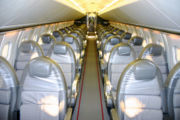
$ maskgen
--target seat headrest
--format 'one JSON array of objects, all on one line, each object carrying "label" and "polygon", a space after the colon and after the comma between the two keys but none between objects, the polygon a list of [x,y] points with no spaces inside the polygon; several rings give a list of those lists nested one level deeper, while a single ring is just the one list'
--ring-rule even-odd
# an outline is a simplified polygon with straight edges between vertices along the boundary
[{"label": "seat headrest", "polygon": [[54,49],[53,49],[55,54],[66,54],[67,52],[67,47],[64,45],[60,44],[56,44],[55,46],[54,44]]},{"label": "seat headrest", "polygon": [[124,33],[124,30],[119,30],[118,33],[120,35]]},{"label": "seat headrest", "polygon": [[64,41],[70,44],[72,44],[74,40],[73,41],[73,37],[66,37],[65,36]]},{"label": "seat headrest", "polygon": [[78,34],[76,33],[71,33],[71,35],[75,35],[73,36],[78,37]]},{"label": "seat headrest", "polygon": [[144,63],[137,64],[135,68],[134,75],[135,73],[135,79],[138,80],[151,80],[155,78],[157,69],[156,70],[156,66],[152,64],[146,62],[142,62]]},{"label": "seat headrest", "polygon": [[111,38],[110,41],[111,45],[115,45],[119,43],[119,39],[117,38]]},{"label": "seat headrest", "polygon": [[51,62],[50,64],[47,60],[43,59],[34,59],[29,65],[29,70],[30,76],[44,77],[48,77],[50,75],[52,67]]},{"label": "seat headrest", "polygon": [[43,43],[48,44],[50,44],[52,40],[50,35],[42,35],[42,39]]},{"label": "seat headrest", "polygon": [[24,42],[21,44],[21,48],[20,48],[22,52],[27,53],[31,53],[29,52],[33,51],[33,47],[31,43],[29,42]]},{"label": "seat headrest", "polygon": [[53,34],[54,37],[56,38],[60,36],[60,33],[58,31],[54,31]]},{"label": "seat headrest", "polygon": [[126,32],[124,38],[124,39],[129,40],[131,38],[132,34],[128,32]]},{"label": "seat headrest", "polygon": [[151,46],[149,50],[149,54],[151,54],[153,56],[160,56],[162,54],[163,48],[159,45],[154,45],[156,46]]},{"label": "seat headrest", "polygon": [[118,48],[118,52],[119,56],[130,56],[131,50],[129,46],[122,46]]},{"label": "seat headrest", "polygon": [[104,37],[107,38],[113,35],[114,34],[109,33],[111,34],[108,34]]},{"label": "seat headrest", "polygon": [[134,37],[133,40],[133,44],[137,46],[141,46],[143,41],[144,40],[140,37]]}]

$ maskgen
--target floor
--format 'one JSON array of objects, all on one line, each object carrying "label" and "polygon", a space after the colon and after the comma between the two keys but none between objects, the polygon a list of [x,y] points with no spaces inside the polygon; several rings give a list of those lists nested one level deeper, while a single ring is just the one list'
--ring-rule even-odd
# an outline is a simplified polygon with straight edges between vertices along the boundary
[{"label": "floor", "polygon": [[106,108],[104,98],[103,88],[102,85],[102,81],[100,78],[99,67],[98,62],[97,51],[95,42],[95,38],[94,40],[88,40],[88,46],[86,52],[85,64],[84,65],[81,83],[80,90],[80,92],[75,109],[75,114],[74,112],[73,119],[76,120],[109,120],[109,119]]}]

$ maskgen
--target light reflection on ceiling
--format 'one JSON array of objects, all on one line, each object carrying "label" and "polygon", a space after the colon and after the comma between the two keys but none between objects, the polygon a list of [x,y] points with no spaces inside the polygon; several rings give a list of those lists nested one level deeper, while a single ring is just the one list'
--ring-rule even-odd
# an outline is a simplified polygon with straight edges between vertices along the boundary
[{"label": "light reflection on ceiling", "polygon": [[99,14],[103,14],[103,13],[111,10],[115,8],[127,5],[133,3],[137,1],[140,1],[138,0],[53,0],[56,2],[64,4],[84,14],[86,14],[88,12],[95,12]]}]

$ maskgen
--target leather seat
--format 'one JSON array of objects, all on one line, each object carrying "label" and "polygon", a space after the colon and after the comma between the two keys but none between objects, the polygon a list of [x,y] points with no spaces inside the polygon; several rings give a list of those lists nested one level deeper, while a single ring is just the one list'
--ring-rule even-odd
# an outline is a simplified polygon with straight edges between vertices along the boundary
[{"label": "leather seat", "polygon": [[180,101],[179,103],[180,99],[180,62],[176,64],[171,70],[168,76],[165,84],[167,89],[167,95],[168,111],[169,115],[171,120],[179,120],[180,118]]},{"label": "leather seat", "polygon": [[67,84],[68,90],[68,98],[72,98],[73,99],[72,104],[76,103],[74,101],[76,98],[78,88],[79,78],[80,80],[80,75],[76,69],[78,67],[76,61],[75,55],[73,50],[69,44],[65,42],[57,42],[49,49],[48,54],[47,56],[49,57],[58,63],[62,69],[62,71],[64,74],[65,79]]},{"label": "leather seat", "polygon": [[135,50],[137,57],[138,57],[141,52],[143,48],[142,44],[143,42],[143,38],[136,36],[133,37],[127,42],[131,45],[131,47],[132,45]]},{"label": "leather seat", "polygon": [[56,41],[63,41],[64,37],[63,39],[63,33],[57,30],[55,31],[53,31],[52,35],[53,33],[53,35],[56,39]]},{"label": "leather seat", "polygon": [[165,53],[163,47],[161,45],[153,44],[149,44],[144,48],[143,49],[141,53],[140,52],[139,58],[144,59],[148,59],[152,61],[157,64],[161,71],[163,78],[164,83],[166,79],[169,72],[166,58],[165,57]]},{"label": "leather seat", "polygon": [[128,43],[128,40],[130,40],[132,35],[130,32],[123,32],[121,35],[122,42],[127,43]]},{"label": "leather seat", "polygon": [[30,61],[28,65],[26,67],[23,73],[22,81],[20,81],[20,86],[18,94],[18,99],[19,99],[18,103],[18,107],[20,111],[20,119],[23,120],[45,120],[43,119],[50,120],[60,120],[64,119],[67,111],[70,111],[68,110],[67,109],[67,88],[63,72],[62,71],[58,64],[51,59],[47,57],[39,57]]},{"label": "leather seat", "polygon": [[105,45],[104,43],[103,51],[99,51],[99,55],[100,59],[101,70],[104,70],[105,68],[105,66],[104,65],[108,63],[106,62],[108,62],[111,49],[117,44],[121,42],[120,38],[115,35],[116,36],[112,36],[106,40]]},{"label": "leather seat", "polygon": [[7,60],[6,60],[2,57],[0,57],[0,97],[0,120],[16,120],[17,115],[15,114],[16,108],[17,92],[18,80],[15,71],[11,65],[9,64]]},{"label": "leather seat", "polygon": [[56,40],[57,39],[53,38],[55,37],[49,34],[45,34],[41,35],[41,36],[38,42],[39,44],[42,48],[45,56],[46,56],[48,51],[51,46],[52,45],[53,45]]},{"label": "leather seat", "polygon": [[43,56],[44,56],[44,54],[41,47],[35,42],[31,40],[27,40],[29,41],[23,41],[20,45],[18,49],[15,61],[15,65],[14,67],[16,71],[18,78],[19,82],[21,79],[21,77],[25,67],[30,60],[36,57]]},{"label": "leather seat", "polygon": [[[143,59],[138,59],[129,64],[124,70],[120,77],[118,85],[115,103],[115,110],[117,112],[119,119],[124,120],[134,119],[139,120],[162,120],[163,118],[163,112],[165,108],[165,92],[164,90],[162,76],[160,71],[158,67],[151,61]],[[111,110],[111,112],[114,112],[114,110]]]},{"label": "leather seat", "polygon": [[[109,95],[112,93],[114,95],[116,94],[117,86],[119,79],[119,78],[122,73],[124,69],[128,64],[134,60],[135,60],[136,56],[134,49],[129,45],[126,43],[120,43],[113,47],[110,53],[109,59],[107,63],[107,66],[104,77],[105,89],[105,93],[107,101],[108,102],[111,102],[111,100],[109,101]],[[109,103],[107,104],[112,104],[110,103]]]},{"label": "leather seat", "polygon": [[83,58],[82,60],[83,54],[83,52],[81,52],[80,46],[77,40],[74,36],[69,34],[65,34],[64,37],[64,41],[68,43],[71,47],[73,50],[75,54],[76,60],[79,65],[79,69],[81,69],[83,62]]}]

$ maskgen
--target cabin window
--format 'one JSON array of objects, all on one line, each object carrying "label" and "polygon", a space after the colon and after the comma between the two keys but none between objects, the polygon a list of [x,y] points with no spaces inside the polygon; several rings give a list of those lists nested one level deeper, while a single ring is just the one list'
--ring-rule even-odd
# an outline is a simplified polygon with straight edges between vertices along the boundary
[{"label": "cabin window", "polygon": [[142,46],[145,47],[147,44],[146,40],[143,40]]},{"label": "cabin window", "polygon": [[5,44],[2,50],[2,55],[4,58],[8,58],[9,56],[10,46],[10,42],[9,42]]},{"label": "cabin window", "polygon": [[176,55],[176,62],[180,61],[180,48],[176,47],[175,49]]}]

